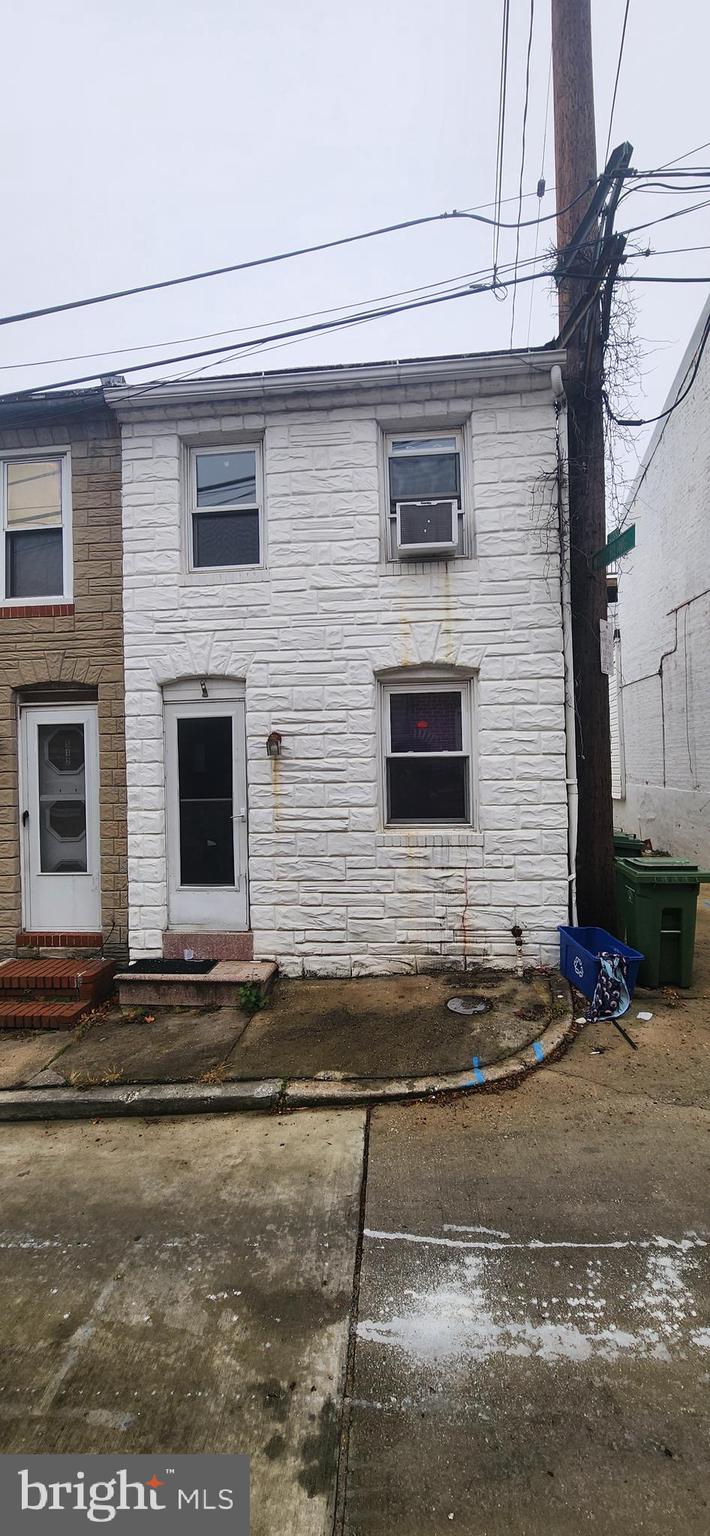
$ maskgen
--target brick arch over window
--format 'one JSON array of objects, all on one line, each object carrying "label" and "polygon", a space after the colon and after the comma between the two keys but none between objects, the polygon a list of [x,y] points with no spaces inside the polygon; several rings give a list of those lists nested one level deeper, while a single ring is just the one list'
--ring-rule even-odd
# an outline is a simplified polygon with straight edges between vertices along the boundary
[{"label": "brick arch over window", "polygon": [[99,689],[103,681],[115,682],[116,674],[115,666],[108,668],[75,658],[66,654],[53,658],[50,670],[45,660],[13,660],[13,664],[0,667],[0,684],[12,689],[16,694],[41,689]]}]

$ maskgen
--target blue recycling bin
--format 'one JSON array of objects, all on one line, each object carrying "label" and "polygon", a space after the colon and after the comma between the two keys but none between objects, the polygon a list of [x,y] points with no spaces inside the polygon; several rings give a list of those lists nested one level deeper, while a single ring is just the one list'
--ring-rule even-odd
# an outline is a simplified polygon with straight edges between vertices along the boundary
[{"label": "blue recycling bin", "polygon": [[560,926],[560,970],[572,986],[589,998],[593,998],[601,968],[598,957],[601,952],[621,954],[626,960],[626,979],[630,999],[633,995],[640,965],[644,959],[643,955],[602,929],[592,926],[582,927]]}]

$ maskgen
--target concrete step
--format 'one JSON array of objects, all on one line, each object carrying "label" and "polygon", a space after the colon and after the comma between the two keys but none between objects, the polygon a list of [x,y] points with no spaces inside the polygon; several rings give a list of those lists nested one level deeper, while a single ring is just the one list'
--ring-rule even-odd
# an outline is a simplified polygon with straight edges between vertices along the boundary
[{"label": "concrete step", "polygon": [[0,1030],[25,1030],[72,1029],[89,1010],[90,1005],[80,1001],[60,1002],[39,998],[29,1001],[6,996],[0,998]]},{"label": "concrete step", "polygon": [[276,962],[232,961],[219,961],[210,971],[200,974],[175,975],[135,971],[118,973],[115,977],[120,1006],[130,1008],[142,1006],[179,1008],[212,1007],[227,1007],[240,1008],[242,1004],[241,988],[246,985],[257,987],[261,996],[265,996],[273,983],[278,969]]}]

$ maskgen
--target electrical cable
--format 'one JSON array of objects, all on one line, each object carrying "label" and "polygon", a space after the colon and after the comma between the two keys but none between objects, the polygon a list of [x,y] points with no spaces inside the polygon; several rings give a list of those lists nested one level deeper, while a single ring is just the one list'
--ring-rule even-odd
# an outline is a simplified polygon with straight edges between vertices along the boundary
[{"label": "electrical cable", "polygon": [[710,275],[687,275],[683,276],[655,275],[645,275],[619,274],[616,280],[629,283],[683,284],[710,283]]},{"label": "electrical cable", "polygon": [[678,396],[672,406],[662,411],[653,417],[645,419],[623,419],[616,416],[610,405],[605,391],[602,396],[607,414],[612,421],[618,426],[625,427],[644,427],[669,418],[684,401],[691,391],[698,373],[703,354],[710,334],[710,314],[708,314],[693,362],[689,366],[691,376],[686,386]]},{"label": "electrical cable", "polygon": [[614,115],[623,56],[630,5],[630,0],[626,0],[618,59],[614,86],[611,107],[608,134],[604,159],[605,163],[608,161]]},{"label": "electrical cable", "polygon": [[[147,284],[96,295],[41,308],[0,316],[0,325],[16,323],[168,288],[244,270],[248,270],[363,241],[388,234],[443,221],[466,219],[494,228],[507,229],[533,227],[538,220],[513,222],[487,218],[472,207],[412,219],[352,235],[259,258]],[[600,178],[596,178],[560,212],[567,212],[588,195],[591,187],[596,186]],[[544,215],[545,220],[558,215]]]},{"label": "electrical cable", "polygon": [[[468,280],[487,276],[492,270],[489,266],[438,280],[434,280],[402,290],[396,290],[360,301],[351,301],[343,304],[268,321],[258,322],[242,327],[231,327],[210,333],[204,333],[126,347],[108,348],[83,354],[74,354],[0,365],[0,372],[48,366],[65,362],[100,359],[118,359],[126,354],[145,351],[155,347],[172,347],[198,341],[238,335],[244,332],[258,330],[264,326],[290,324],[302,319],[308,319],[387,301],[393,299],[457,284]],[[533,265],[537,259],[537,252],[534,258],[526,258],[519,263],[519,267]],[[511,261],[498,271],[506,271],[514,265]]]},{"label": "electrical cable", "polygon": [[705,142],[667,162],[659,169],[666,170],[670,167],[677,164],[682,160],[688,159],[692,155],[700,152],[700,151],[710,147],[710,140]]},{"label": "electrical cable", "polygon": [[[411,303],[385,307],[364,313],[356,318],[365,321],[402,313],[448,301],[494,291],[501,286],[497,281],[489,284],[472,284],[460,289],[416,300]],[[280,340],[292,336],[304,336],[336,329],[351,322],[352,316],[347,316],[337,320],[326,321],[299,328],[295,331],[281,332],[244,342],[236,351],[244,350],[257,344]],[[235,350],[231,343],[220,347],[205,349],[164,359],[153,360],[124,367],[123,373],[134,373],[174,363],[196,359],[210,355],[224,354]],[[41,386],[41,393],[55,389],[64,389],[91,382],[97,378],[95,373],[57,381]],[[37,387],[0,396],[0,404],[30,398],[38,393]],[[516,284],[522,284],[553,276],[549,269],[517,277]]]},{"label": "electrical cable", "polygon": [[641,230],[647,229],[656,225],[703,209],[710,206],[710,199],[706,199],[701,202],[691,205],[688,207],[676,210],[666,215],[646,221],[621,232],[626,236]]},{"label": "electrical cable", "polygon": [[[526,61],[524,104],[522,123],[521,148],[521,158],[518,199],[518,226],[516,233],[514,272],[514,276],[517,275],[520,246],[520,231],[519,222],[521,218],[526,149],[526,135],[530,90],[530,73],[531,53],[533,38],[535,0],[530,0],[530,14]],[[514,339],[516,300],[516,288],[513,292],[511,312],[510,345],[512,350]]]},{"label": "electrical cable", "polygon": [[510,0],[504,0],[502,16],[501,51],[497,134],[494,195],[496,202],[496,226],[493,239],[493,263],[494,277],[497,269],[500,240],[500,229],[499,220],[502,198],[502,188],[504,161],[505,127],[507,92],[507,82],[510,6]]},{"label": "electrical cable", "polygon": [[[541,213],[541,200],[545,193],[545,181],[544,174],[547,140],[552,74],[552,47],[550,47],[546,93],[546,102],[540,170],[537,192],[539,201],[538,208]],[[529,346],[532,321],[534,291],[531,287],[526,346]],[[539,218],[536,225],[534,259],[537,260],[538,249],[539,245],[540,220]]]},{"label": "electrical cable", "polygon": [[[469,296],[475,293],[499,291],[502,286],[498,280],[498,272],[494,268],[493,281],[489,284],[471,285],[462,290],[436,294],[410,304],[387,307],[368,312],[358,319],[371,320],[459,297]],[[353,316],[344,315],[338,320],[324,324],[304,327],[295,332],[277,333],[245,342],[236,350],[256,349],[282,339],[316,333],[322,330],[334,329],[351,324]],[[135,365],[124,366],[123,372],[146,371],[159,366],[211,356],[235,352],[233,344],[229,343],[222,347],[202,349],[194,352],[163,359],[155,359]],[[679,216],[697,211],[709,205],[710,198],[702,202],[673,212],[658,219],[646,221],[625,231],[627,235]],[[92,382],[96,377],[95,373],[54,382],[41,387],[43,392]],[[552,214],[535,219],[504,224],[500,221],[483,219],[477,220],[486,224],[512,228],[539,227],[540,223],[558,215]],[[508,286],[513,287],[524,281],[531,281],[551,274],[545,270],[508,280]],[[4,401],[29,398],[39,393],[36,387],[1,397]],[[433,215],[427,222],[446,217],[467,217],[477,219],[477,215],[470,210],[462,210],[454,215]],[[583,198],[588,197],[589,185],[567,206],[572,207]],[[672,279],[676,281],[695,281],[690,279]],[[77,301],[79,303],[100,301],[99,300]],[[189,279],[177,279],[169,282],[184,281]],[[267,261],[280,258],[263,258]],[[649,281],[638,277],[637,281]],[[367,238],[363,236],[350,238]],[[61,307],[75,307],[70,305]]]},{"label": "electrical cable", "polygon": [[650,249],[646,251],[637,253],[640,255],[652,257],[673,254],[684,254],[710,250],[710,245],[697,245],[677,248],[663,248],[655,250]]}]

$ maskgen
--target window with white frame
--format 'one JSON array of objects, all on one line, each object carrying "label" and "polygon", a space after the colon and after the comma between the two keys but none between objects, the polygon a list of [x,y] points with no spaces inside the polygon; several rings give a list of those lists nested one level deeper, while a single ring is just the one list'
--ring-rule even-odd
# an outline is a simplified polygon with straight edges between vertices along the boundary
[{"label": "window with white frame", "polygon": [[0,556],[1,579],[0,590],[4,601],[25,602],[37,599],[62,599],[71,595],[70,475],[68,453],[37,453],[32,455],[9,455],[0,459],[0,518],[2,537]]},{"label": "window with white frame", "polygon": [[192,569],[227,567],[258,566],[262,561],[262,508],[263,504],[261,450],[260,444],[247,444],[231,447],[193,449],[190,459],[190,492],[189,523],[190,565]]},{"label": "window with white frame", "polygon": [[458,431],[390,434],[385,438],[388,506],[388,554],[391,559],[401,558],[405,550],[410,558],[414,554],[421,558],[446,553],[461,555],[465,553],[463,486],[463,433]]},{"label": "window with white frame", "polygon": [[471,763],[472,718],[470,683],[455,684],[448,680],[418,687],[410,682],[383,686],[384,725],[385,822],[390,825],[471,824],[472,818]]}]

